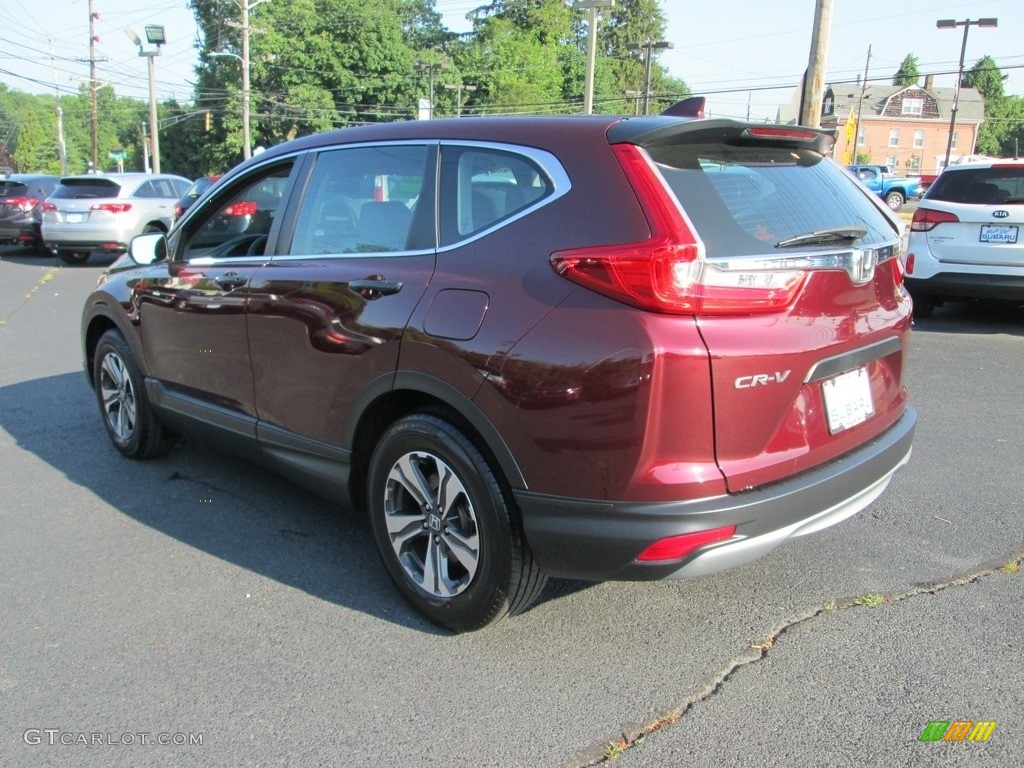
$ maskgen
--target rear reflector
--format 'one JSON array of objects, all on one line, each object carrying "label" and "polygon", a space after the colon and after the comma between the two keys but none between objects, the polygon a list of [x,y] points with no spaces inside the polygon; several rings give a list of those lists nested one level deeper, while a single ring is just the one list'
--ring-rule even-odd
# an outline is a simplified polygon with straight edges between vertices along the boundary
[{"label": "rear reflector", "polygon": [[737,526],[724,527],[674,536],[658,540],[646,548],[636,559],[640,562],[646,562],[670,560],[681,558],[698,548],[709,544],[730,539],[734,534]]},{"label": "rear reflector", "polygon": [[914,272],[916,257],[914,253],[909,253],[907,257],[906,264],[906,274],[912,275]]}]

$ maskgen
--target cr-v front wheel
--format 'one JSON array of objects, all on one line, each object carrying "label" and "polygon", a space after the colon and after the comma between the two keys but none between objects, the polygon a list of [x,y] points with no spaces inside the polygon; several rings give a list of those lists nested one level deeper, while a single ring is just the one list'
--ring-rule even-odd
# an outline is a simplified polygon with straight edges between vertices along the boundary
[{"label": "cr-v front wheel", "polygon": [[525,543],[511,494],[470,440],[451,423],[431,414],[414,414],[397,421],[383,435],[374,452],[369,471],[369,511],[376,542],[389,573],[407,601],[430,621],[454,631],[470,631],[493,624],[510,614],[523,611],[537,598],[547,579],[535,563]]},{"label": "cr-v front wheel", "polygon": [[161,455],[169,449],[171,442],[153,412],[145,392],[143,377],[125,339],[118,330],[109,330],[100,338],[95,351],[93,365],[93,379],[96,397],[101,411],[104,426],[112,442],[121,453],[133,459],[145,459]]}]

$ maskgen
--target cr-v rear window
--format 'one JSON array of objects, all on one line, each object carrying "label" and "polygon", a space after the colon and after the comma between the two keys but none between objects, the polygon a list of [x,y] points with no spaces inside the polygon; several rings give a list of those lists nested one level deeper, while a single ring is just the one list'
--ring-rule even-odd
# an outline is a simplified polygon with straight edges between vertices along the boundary
[{"label": "cr-v rear window", "polygon": [[109,198],[118,196],[120,189],[120,185],[110,180],[92,179],[64,179],[50,197],[67,199],[80,198]]},{"label": "cr-v rear window", "polygon": [[[853,188],[846,172],[834,163],[811,151],[780,147],[738,146],[719,144],[678,144],[651,147],[647,149],[693,224],[712,259],[748,255],[763,255],[781,241],[823,229],[856,225],[867,227],[867,234],[857,242],[861,247],[890,243],[897,237],[892,227],[870,199]],[[821,245],[809,246],[820,250]]]},{"label": "cr-v rear window", "polygon": [[1024,203],[1024,166],[1019,168],[1013,167],[999,167],[949,171],[941,174],[926,194],[928,199],[946,202],[988,205],[1000,205],[1010,203]]}]

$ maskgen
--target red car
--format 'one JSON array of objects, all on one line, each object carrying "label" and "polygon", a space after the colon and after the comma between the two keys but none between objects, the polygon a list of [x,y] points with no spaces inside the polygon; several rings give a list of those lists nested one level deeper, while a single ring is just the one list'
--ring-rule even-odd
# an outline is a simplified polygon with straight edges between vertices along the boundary
[{"label": "red car", "polygon": [[[833,525],[871,504],[910,455],[915,422],[903,378],[912,305],[902,283],[900,228],[885,208],[827,156],[833,139],[821,130],[714,119],[594,117],[456,119],[380,124],[307,137],[275,147],[235,168],[166,234],[140,235],[87,299],[82,325],[85,366],[111,441],[128,458],[148,458],[166,452],[176,433],[194,434],[266,464],[367,512],[383,560],[403,596],[428,619],[456,631],[477,629],[530,606],[547,578],[654,580],[704,575],[751,561],[785,541]],[[248,218],[244,232],[213,225],[243,208]]]}]

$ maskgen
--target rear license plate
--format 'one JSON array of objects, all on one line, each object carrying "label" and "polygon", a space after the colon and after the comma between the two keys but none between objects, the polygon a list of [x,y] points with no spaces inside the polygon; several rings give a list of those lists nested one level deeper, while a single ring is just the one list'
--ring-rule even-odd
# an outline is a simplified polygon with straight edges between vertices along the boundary
[{"label": "rear license plate", "polygon": [[867,370],[862,367],[833,377],[823,382],[823,393],[830,433],[835,434],[864,422],[874,414],[873,404]]},{"label": "rear license plate", "polygon": [[1018,239],[1018,226],[1014,225],[1010,226],[1006,225],[993,225],[985,224],[981,226],[980,235],[980,242],[1016,244]]},{"label": "rear license plate", "polygon": [[66,223],[82,223],[84,215],[81,213],[67,213],[66,216]]}]

